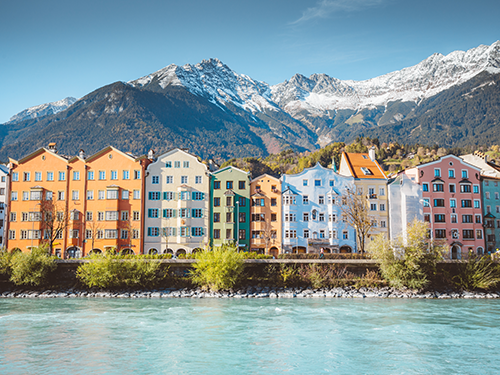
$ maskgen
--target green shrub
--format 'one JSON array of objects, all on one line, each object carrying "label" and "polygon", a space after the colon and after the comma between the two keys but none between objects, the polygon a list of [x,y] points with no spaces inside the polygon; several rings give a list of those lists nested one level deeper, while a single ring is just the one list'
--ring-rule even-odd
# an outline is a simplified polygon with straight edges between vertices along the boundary
[{"label": "green shrub", "polygon": [[215,291],[232,288],[239,280],[244,268],[244,257],[243,253],[238,252],[234,245],[224,245],[211,250],[207,249],[196,254],[197,262],[193,264],[193,269],[190,273],[190,277],[193,282],[206,290],[209,289]]},{"label": "green shrub", "polygon": [[32,249],[31,253],[27,253],[17,252],[12,255],[10,262],[11,275],[10,280],[17,285],[25,285],[38,286],[46,284],[51,274],[57,267],[55,260],[56,258],[50,256],[46,246],[42,246]]},{"label": "green shrub", "polygon": [[281,264],[280,263],[279,276],[281,283],[284,287],[288,287],[297,284],[298,274],[297,268],[293,265]]},{"label": "green shrub", "polygon": [[406,240],[401,237],[394,241],[387,240],[384,235],[379,235],[371,242],[369,250],[375,259],[379,260],[379,265],[382,276],[388,281],[390,285],[397,288],[401,288],[405,287],[415,289],[422,289],[429,285],[432,279],[436,274],[436,263],[443,259],[443,254],[446,246],[436,242],[432,242],[427,238],[428,224],[423,222],[415,221],[410,224],[407,233]]},{"label": "green shrub", "polygon": [[11,262],[12,254],[7,251],[7,249],[3,248],[1,249],[0,250],[0,275],[3,275],[10,276],[11,272]]},{"label": "green shrub", "polygon": [[478,257],[471,255],[467,261],[462,261],[458,266],[458,274],[452,277],[452,282],[454,286],[463,290],[472,291],[470,290],[483,289],[487,290],[494,287],[500,283],[500,266],[494,262],[493,263],[489,257]]},{"label": "green shrub", "polygon": [[165,269],[162,271],[160,262],[153,260],[149,260],[143,257],[128,255],[124,257],[109,254],[103,255],[98,254],[92,255],[87,259],[90,261],[79,266],[77,270],[77,278],[88,287],[109,288],[134,287],[151,287],[155,285],[165,277]]}]

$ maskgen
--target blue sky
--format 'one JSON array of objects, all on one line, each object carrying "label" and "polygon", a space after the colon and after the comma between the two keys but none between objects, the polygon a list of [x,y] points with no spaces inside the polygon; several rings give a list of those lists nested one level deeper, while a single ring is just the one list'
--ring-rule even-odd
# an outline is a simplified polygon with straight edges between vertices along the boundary
[{"label": "blue sky", "polygon": [[500,0],[330,0],[310,1],[288,0],[255,0],[251,1],[225,0],[140,0],[88,0],[82,1],[40,0],[0,0],[0,123],[7,121],[11,116],[28,107],[61,99],[68,96],[81,97],[96,89],[112,82],[136,79],[170,64],[196,63],[211,57],[217,57],[234,70],[270,84],[279,83],[298,73],[308,76],[314,73],[324,73],[336,78],[363,80],[416,64],[435,52],[447,54],[455,50],[466,50],[482,44],[491,44],[500,38]]}]

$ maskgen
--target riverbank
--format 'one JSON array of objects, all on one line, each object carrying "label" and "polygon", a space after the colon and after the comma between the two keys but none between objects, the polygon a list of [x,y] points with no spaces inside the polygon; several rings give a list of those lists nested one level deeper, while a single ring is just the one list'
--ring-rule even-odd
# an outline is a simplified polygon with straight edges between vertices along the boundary
[{"label": "riverbank", "polygon": [[215,292],[205,291],[198,288],[192,289],[183,288],[179,289],[170,288],[154,290],[141,290],[111,291],[64,289],[60,290],[31,290],[24,288],[16,288],[0,292],[0,298],[289,298],[386,298],[427,299],[500,299],[500,291],[489,292],[447,291],[426,291],[400,290],[388,287],[378,288],[368,288],[340,287],[315,289],[311,288],[281,288],[259,287],[248,287],[240,290]]}]

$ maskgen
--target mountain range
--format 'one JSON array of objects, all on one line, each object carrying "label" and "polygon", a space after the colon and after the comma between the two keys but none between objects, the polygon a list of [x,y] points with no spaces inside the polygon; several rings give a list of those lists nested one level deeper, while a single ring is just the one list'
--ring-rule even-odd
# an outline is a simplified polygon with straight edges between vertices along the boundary
[{"label": "mountain range", "polygon": [[313,150],[335,141],[348,141],[359,135],[377,137],[381,140],[407,143],[438,144],[445,147],[500,143],[498,128],[500,113],[500,40],[489,46],[482,45],[467,51],[456,51],[447,55],[435,54],[414,66],[364,81],[339,80],[324,74],[314,74],[309,77],[297,74],[287,81],[273,86],[235,72],[218,59],[208,59],[194,65],[170,65],[152,74],[127,82],[118,82],[99,88],[78,100],[69,97],[63,101],[30,108],[12,117],[10,121],[0,126],[0,161],[10,157],[18,158],[50,142],[57,142],[62,153],[75,154],[80,147],[91,153],[111,144],[125,151],[142,153],[151,148],[160,153],[174,147],[188,148],[202,157],[221,159],[238,156],[263,156],[286,148]]}]

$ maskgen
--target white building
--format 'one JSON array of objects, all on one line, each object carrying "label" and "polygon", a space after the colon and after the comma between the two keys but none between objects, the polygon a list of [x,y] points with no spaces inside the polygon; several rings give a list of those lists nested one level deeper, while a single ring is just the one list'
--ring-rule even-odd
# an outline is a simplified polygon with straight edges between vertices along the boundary
[{"label": "white building", "polygon": [[342,176],[327,168],[322,167],[319,163],[314,167],[309,168],[295,175],[285,175],[281,176],[282,188],[283,251],[298,253],[318,253],[322,247],[327,252],[356,252],[356,244],[355,229],[342,220],[342,213],[339,200],[340,196],[344,194],[346,189],[354,187],[354,178]]},{"label": "white building", "polygon": [[144,253],[172,253],[177,255],[181,253],[190,253],[194,250],[204,248],[209,242],[209,185],[210,179],[207,165],[201,162],[198,157],[180,149],[176,148],[158,157],[156,161],[148,166],[146,178]]},{"label": "white building", "polygon": [[424,221],[423,212],[423,207],[422,186],[414,182],[404,174],[400,174],[393,182],[388,185],[389,213],[389,229],[390,239],[394,240],[402,235],[404,239],[407,234],[408,225],[415,219],[420,221]]},{"label": "white building", "polygon": [[7,202],[9,191],[8,181],[9,169],[7,166],[0,164],[0,248],[5,246],[5,232],[7,213],[8,202]]}]

